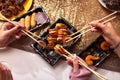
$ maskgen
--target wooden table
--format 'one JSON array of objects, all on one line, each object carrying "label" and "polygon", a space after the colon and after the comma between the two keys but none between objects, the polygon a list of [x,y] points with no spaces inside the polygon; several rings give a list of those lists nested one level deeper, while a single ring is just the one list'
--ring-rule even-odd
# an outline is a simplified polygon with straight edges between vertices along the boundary
[{"label": "wooden table", "polygon": [[[34,0],[34,3],[32,8],[34,8],[40,5],[41,6],[43,7],[47,14],[50,19],[50,22],[51,24],[60,17],[62,17],[64,18],[70,23],[74,26],[75,26],[75,28],[79,30],[80,29],[84,26],[83,25],[87,24],[92,21],[95,20],[99,19],[111,13],[111,12],[102,7],[98,2],[98,0]],[[98,35],[97,33],[89,32],[82,36],[81,40],[76,43],[78,44],[75,44],[71,51],[72,52],[76,51],[76,52],[83,49],[88,45],[94,40],[96,39]],[[120,72],[120,60],[114,53],[102,63],[101,64],[99,67],[106,69],[112,70]],[[29,47],[28,44],[31,44],[27,40],[23,38],[23,40],[21,39],[21,40],[17,41],[13,42],[10,46],[14,47],[18,47],[18,48],[26,50],[25,47]],[[112,23],[116,31],[120,34],[120,18],[119,14],[116,14],[117,18],[116,19],[112,21]],[[45,29],[41,29],[38,31],[37,32],[41,33]],[[27,51],[32,51],[31,49],[27,49]],[[20,41],[22,40],[23,42],[23,43]],[[22,45],[21,47],[21,43],[22,43]]]}]

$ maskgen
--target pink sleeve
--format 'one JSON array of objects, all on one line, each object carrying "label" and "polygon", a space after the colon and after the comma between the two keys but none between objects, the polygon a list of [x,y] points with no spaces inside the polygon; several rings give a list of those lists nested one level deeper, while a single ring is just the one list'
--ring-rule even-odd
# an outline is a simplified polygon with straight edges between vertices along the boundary
[{"label": "pink sleeve", "polygon": [[[69,80],[88,80],[91,74],[91,72],[90,72],[84,68],[80,67],[80,68],[77,72],[73,72],[73,70],[71,70],[69,78],[71,79]],[[94,68],[92,67],[94,70],[95,68],[94,66]]]}]

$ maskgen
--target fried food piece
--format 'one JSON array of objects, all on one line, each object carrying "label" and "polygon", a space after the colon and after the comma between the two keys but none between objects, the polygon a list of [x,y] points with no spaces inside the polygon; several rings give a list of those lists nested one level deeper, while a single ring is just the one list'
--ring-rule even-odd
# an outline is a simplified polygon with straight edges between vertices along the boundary
[{"label": "fried food piece", "polygon": [[1,12],[3,16],[7,17],[5,18],[9,18],[13,15],[10,15],[13,13],[9,10],[2,10]]},{"label": "fried food piece", "polygon": [[[72,37],[70,35],[66,35],[65,37],[64,35],[63,42],[64,43],[66,43],[66,41],[71,39]],[[71,42],[72,42],[72,41],[71,40]]]},{"label": "fried food piece", "polygon": [[58,35],[57,40],[57,42],[63,43],[63,35]]},{"label": "fried food piece", "polygon": [[37,22],[36,21],[36,13],[34,13],[36,12],[32,13],[31,18],[31,26],[32,28],[36,26]]},{"label": "fried food piece", "polygon": [[58,31],[58,35],[67,35],[67,29],[59,29]]},{"label": "fried food piece", "polygon": [[9,10],[11,11],[13,15],[17,15],[19,11],[17,9],[15,6],[9,6],[8,9]]},{"label": "fried food piece", "polygon": [[53,36],[57,36],[58,34],[58,30],[56,29],[49,29],[49,34]]},{"label": "fried food piece", "polygon": [[24,27],[25,25],[25,18],[21,18],[20,21],[20,22]]},{"label": "fried food piece", "polygon": [[57,23],[55,27],[55,29],[67,29],[67,26],[65,24],[61,23]]},{"label": "fried food piece", "polygon": [[107,50],[110,48],[110,44],[108,42],[104,41],[100,44],[100,47],[101,49],[106,51]]},{"label": "fried food piece", "polygon": [[22,4],[15,4],[16,9],[19,11],[25,10],[24,9],[24,8]]},{"label": "fried food piece", "polygon": [[85,59],[86,63],[89,65],[93,65],[93,60],[99,60],[101,58],[97,56],[88,55]]},{"label": "fried food piece", "polygon": [[55,43],[51,41],[50,40],[47,46],[47,49],[53,49],[55,45]]},{"label": "fried food piece", "polygon": [[63,47],[61,45],[57,44],[54,48],[55,52],[56,52],[62,56],[63,55],[67,54]]},{"label": "fried food piece", "polygon": [[57,41],[57,38],[51,35],[48,35],[47,39],[49,43],[50,41],[55,42]]},{"label": "fried food piece", "polygon": [[45,42],[41,40],[38,40],[38,44],[44,48],[47,46]]},{"label": "fried food piece", "polygon": [[28,14],[25,18],[25,24],[26,30],[29,30],[30,29],[31,19],[31,18]]}]

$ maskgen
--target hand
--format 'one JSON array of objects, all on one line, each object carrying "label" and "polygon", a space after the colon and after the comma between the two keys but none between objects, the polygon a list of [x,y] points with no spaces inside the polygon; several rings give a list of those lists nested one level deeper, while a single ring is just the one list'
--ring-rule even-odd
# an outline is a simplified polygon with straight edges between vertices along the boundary
[{"label": "hand", "polygon": [[8,67],[4,64],[0,63],[0,80],[13,80],[13,78],[11,72]]},{"label": "hand", "polygon": [[21,35],[21,30],[24,29],[24,25],[23,27],[20,23],[16,22],[13,22],[18,25],[16,26],[15,26],[12,24],[7,22],[3,24],[0,30],[0,47],[5,47],[13,41],[13,40],[18,39],[20,38],[22,34]]},{"label": "hand", "polygon": [[[91,74],[91,72],[90,72],[86,69],[80,66],[79,67],[78,60],[82,62],[86,65],[87,65],[84,61],[84,60],[79,57],[75,55],[72,56],[74,57],[69,57],[67,58],[68,64],[72,66],[73,68],[73,69],[70,74],[70,80],[88,80]],[[90,68],[95,69],[95,67],[91,66],[90,67]]]},{"label": "hand", "polygon": [[68,57],[67,60],[68,64],[72,66],[73,68],[73,72],[77,72],[79,70],[78,59],[76,56],[77,55],[72,55],[75,57],[71,58],[73,57]]},{"label": "hand", "polygon": [[120,42],[120,38],[116,32],[115,31],[110,22],[104,24],[97,21],[94,21],[90,23],[90,24],[92,28],[93,26],[92,31],[100,33],[109,44],[111,44],[111,46],[116,47]]}]

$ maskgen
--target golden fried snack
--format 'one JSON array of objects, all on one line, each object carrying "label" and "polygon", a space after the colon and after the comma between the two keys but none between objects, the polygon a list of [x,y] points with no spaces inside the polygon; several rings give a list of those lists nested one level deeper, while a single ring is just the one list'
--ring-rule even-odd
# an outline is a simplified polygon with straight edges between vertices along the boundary
[{"label": "golden fried snack", "polygon": [[57,23],[55,27],[55,29],[67,29],[67,26],[65,24],[61,23]]},{"label": "golden fried snack", "polygon": [[26,30],[29,30],[30,28],[31,22],[31,18],[28,14],[25,18],[25,24]]},{"label": "golden fried snack", "polygon": [[56,52],[62,56],[63,55],[67,54],[63,47],[61,45],[57,44],[54,48],[55,52]]},{"label": "golden fried snack", "polygon": [[100,47],[101,49],[106,51],[107,50],[110,48],[110,44],[108,42],[104,41],[100,44]]},{"label": "golden fried snack", "polygon": [[59,29],[58,31],[58,35],[67,35],[67,29]]},{"label": "golden fried snack", "polygon": [[93,65],[93,60],[99,60],[101,58],[97,56],[88,55],[85,59],[86,63],[89,65]]},{"label": "golden fried snack", "polygon": [[25,25],[25,18],[21,18],[20,21],[20,22],[24,27]]},{"label": "golden fried snack", "polygon": [[53,36],[57,36],[58,34],[58,30],[56,29],[49,29],[49,34]]},{"label": "golden fried snack", "polygon": [[53,49],[55,45],[54,42],[50,41],[49,40],[47,47],[47,49]]},{"label": "golden fried snack", "polygon": [[38,44],[44,48],[47,46],[45,42],[41,40],[38,40]]},{"label": "golden fried snack", "polygon": [[51,35],[48,35],[47,40],[49,44],[50,41],[55,42],[57,41],[57,38]]},{"label": "golden fried snack", "polygon": [[[65,37],[64,35],[63,42],[64,43],[66,43],[66,41],[71,39],[72,37],[70,35],[66,35]],[[72,41],[71,40],[71,42],[72,42]]]},{"label": "golden fried snack", "polygon": [[34,13],[36,12],[32,13],[31,18],[31,26],[32,28],[36,26],[37,22],[36,21],[36,13]]},{"label": "golden fried snack", "polygon": [[57,42],[63,43],[63,35],[58,35],[57,40]]}]

